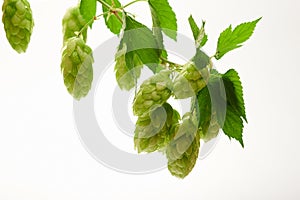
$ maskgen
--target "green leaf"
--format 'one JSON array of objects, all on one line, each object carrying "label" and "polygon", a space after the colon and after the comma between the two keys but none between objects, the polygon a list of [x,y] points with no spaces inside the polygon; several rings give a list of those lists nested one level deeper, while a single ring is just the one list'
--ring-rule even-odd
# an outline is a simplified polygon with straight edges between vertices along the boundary
[{"label": "green leaf", "polygon": [[204,46],[206,43],[208,39],[207,34],[205,32],[205,28],[204,30],[205,25],[205,21],[202,21],[202,26],[200,29],[198,26],[192,16],[193,15],[191,15],[188,20],[190,25],[191,29],[192,30],[195,41],[196,48],[200,48]]},{"label": "green leaf", "polygon": [[[106,25],[111,32],[118,35],[120,32],[122,28],[122,22],[119,19],[122,19],[123,19],[123,13],[119,12],[117,12],[117,14],[119,17],[120,18],[118,19],[116,15],[112,14],[107,14],[103,15],[105,22]],[[119,0],[104,0],[106,3],[110,5],[114,8],[120,8],[121,6],[121,2],[120,4]],[[108,9],[105,5],[102,5],[102,9],[104,13],[105,12],[109,11],[109,7]]]},{"label": "green leaf", "polygon": [[237,113],[236,113],[234,108],[230,105],[227,106],[226,117],[225,122],[223,127],[223,131],[230,139],[233,138],[240,142],[240,143],[244,148],[243,138],[243,134],[242,136],[243,130],[243,121]]},{"label": "green leaf", "polygon": [[153,27],[152,28],[153,34],[156,40],[158,48],[159,48],[159,53],[163,58],[167,59],[168,55],[163,43],[163,40],[162,29],[158,27],[160,27],[160,22],[159,22],[155,12],[153,8],[152,10],[151,6],[150,8],[152,16]]},{"label": "green leaf", "polygon": [[175,40],[176,40],[177,36],[177,21],[176,16],[169,3],[168,0],[149,0],[148,2],[151,8],[152,19],[153,18],[157,21],[156,26],[157,24],[159,28],[162,28],[162,31],[169,37]]},{"label": "green leaf", "polygon": [[[88,22],[89,22],[93,19],[96,14],[97,5],[97,1],[95,0],[81,0],[80,3],[80,12],[84,19]],[[92,23],[89,25],[92,26]]]},{"label": "green leaf", "polygon": [[237,48],[241,47],[243,43],[251,37],[255,28],[257,23],[259,22],[261,18],[257,18],[259,19],[249,22],[243,23],[239,25],[232,31],[232,29],[231,25],[220,34],[218,41],[216,57],[216,59],[220,59],[222,57],[228,52]]},{"label": "green leaf", "polygon": [[126,26],[121,43],[125,43],[127,47],[127,51],[125,56],[127,65],[130,69],[134,67],[134,60],[133,62],[134,55],[138,55],[137,56],[141,62],[151,69],[154,73],[156,72],[156,68],[159,61],[159,49],[158,49],[156,41],[153,35],[151,30],[144,25],[140,23],[128,16],[126,16]]},{"label": "green leaf", "polygon": [[227,101],[230,105],[235,111],[239,116],[243,117],[243,118],[247,123],[247,119],[246,117],[244,101],[243,96],[243,90],[239,75],[238,74],[234,69],[231,69],[225,73],[222,77],[224,83],[226,94]]}]

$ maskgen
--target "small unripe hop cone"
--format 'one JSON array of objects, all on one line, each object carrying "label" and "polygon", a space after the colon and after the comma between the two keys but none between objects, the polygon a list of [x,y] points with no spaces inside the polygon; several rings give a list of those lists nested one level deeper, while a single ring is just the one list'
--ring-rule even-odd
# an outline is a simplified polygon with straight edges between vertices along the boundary
[{"label": "small unripe hop cone", "polygon": [[63,72],[65,86],[66,86],[68,91],[74,98],[78,100],[86,96],[91,88],[93,77],[93,69],[92,65],[94,61],[92,54],[92,49],[85,44],[84,40],[80,37],[73,37],[68,39],[64,47],[63,52],[61,66],[62,74]]},{"label": "small unripe hop cone", "polygon": [[209,71],[208,67],[206,67],[200,70],[198,69],[197,68],[193,62],[188,62],[188,63],[184,65],[182,70],[176,77],[174,81],[174,87],[173,91],[176,98],[179,99],[183,99],[188,98],[194,96],[202,89],[206,86],[209,76]]},{"label": "small unripe hop cone", "polygon": [[[70,38],[76,36],[87,23],[87,22],[82,16],[79,9],[79,6],[77,6],[68,9],[65,14],[62,21],[63,30],[63,34],[64,38],[63,39],[64,43]],[[87,29],[83,29],[81,34],[83,38],[83,39],[86,43],[87,35]]]},{"label": "small unripe hop cone", "polygon": [[34,24],[32,13],[29,2],[26,0],[4,0],[4,2],[2,8],[3,13],[2,20],[6,34],[6,36],[9,42],[13,49],[17,51],[18,53],[22,53],[25,52],[29,44]]}]

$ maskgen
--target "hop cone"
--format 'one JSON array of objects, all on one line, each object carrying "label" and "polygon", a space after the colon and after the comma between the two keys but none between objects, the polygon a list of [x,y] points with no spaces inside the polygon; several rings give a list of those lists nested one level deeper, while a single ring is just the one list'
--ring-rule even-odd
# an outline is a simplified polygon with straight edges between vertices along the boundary
[{"label": "hop cone", "polygon": [[151,107],[155,105],[160,105],[164,104],[171,95],[171,90],[172,82],[169,76],[171,72],[167,70],[163,70],[161,71],[145,81],[143,83],[140,87],[140,88],[135,98],[133,105],[133,111],[136,116],[138,116],[147,115]]},{"label": "hop cone", "polygon": [[124,89],[128,91],[133,88],[136,84],[137,78],[141,77],[140,76],[141,70],[143,64],[141,63],[137,57],[133,57],[135,58],[134,60],[136,64],[134,68],[130,70],[126,64],[125,56],[126,52],[126,47],[127,46],[123,45],[123,48],[117,52],[115,60],[116,60],[115,69],[114,67],[117,82],[119,86],[122,90]]},{"label": "hop cone", "polygon": [[6,34],[6,36],[9,42],[13,49],[19,53],[27,52],[26,51],[26,50],[30,41],[30,36],[31,38],[32,31],[34,24],[32,13],[29,2],[26,0],[4,0],[4,2],[2,8],[3,13],[2,20]]},{"label": "hop cone", "polygon": [[139,153],[142,152],[149,152],[147,153],[153,152],[157,150],[161,150],[169,143],[171,134],[170,132],[173,125],[177,123],[180,117],[178,112],[172,108],[169,104],[166,103],[162,106],[158,106],[152,109],[148,115],[138,118],[136,125],[134,141],[136,147]]},{"label": "hop cone", "polygon": [[175,131],[175,135],[173,139],[167,148],[166,153],[168,160],[168,168],[172,175],[182,178],[186,177],[192,170],[195,165],[198,156],[200,145],[200,134],[198,134],[198,129],[196,119],[196,117],[191,115],[190,113],[186,113],[183,117],[182,124],[178,125]]},{"label": "hop cone", "polygon": [[[79,6],[77,6],[68,9],[65,14],[62,21],[63,29],[63,39],[64,43],[70,38],[71,38],[78,35],[77,34],[86,24],[87,23],[82,16],[79,9]],[[84,29],[82,33],[83,39],[86,43],[87,35],[87,29]]]},{"label": "hop cone", "polygon": [[208,128],[206,133],[202,131],[201,130],[200,135],[201,139],[202,139],[206,142],[207,142],[216,137],[217,137],[218,133],[219,133],[219,129],[221,128],[217,120],[217,117],[216,112],[213,112],[211,117],[210,124]]},{"label": "hop cone", "polygon": [[196,68],[195,64],[192,62],[188,62],[188,63],[184,65],[183,69],[174,80],[174,90],[173,90],[175,97],[179,99],[183,99],[194,96],[202,89],[205,87],[208,79],[209,73],[208,68],[206,67],[200,70]]},{"label": "hop cone", "polygon": [[93,70],[92,66],[93,62],[92,49],[88,46],[87,46],[82,38],[73,37],[69,39],[64,47],[62,58],[61,66],[62,74],[63,72],[65,86],[66,86],[68,91],[75,99],[79,99],[87,95],[91,87],[92,82],[93,78]]}]

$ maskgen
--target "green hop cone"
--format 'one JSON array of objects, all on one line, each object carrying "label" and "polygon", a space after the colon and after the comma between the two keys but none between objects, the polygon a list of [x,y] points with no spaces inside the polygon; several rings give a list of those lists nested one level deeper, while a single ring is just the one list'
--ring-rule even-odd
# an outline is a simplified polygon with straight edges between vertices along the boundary
[{"label": "green hop cone", "polygon": [[166,153],[168,160],[168,168],[172,175],[177,177],[182,178],[186,177],[192,170],[195,165],[198,156],[200,145],[200,135],[198,132],[197,121],[195,116],[190,113],[186,113],[183,117],[182,124],[178,125],[175,131],[175,135],[173,139],[167,148]]},{"label": "green hop cone", "polygon": [[75,37],[68,39],[64,47],[62,57],[61,68],[63,75],[64,79],[64,83],[68,91],[74,98],[78,100],[87,95],[91,87],[92,82],[93,78],[93,70],[92,65],[94,61],[92,54],[92,49],[86,45],[83,39],[79,37]]},{"label": "green hop cone", "polygon": [[115,59],[116,60],[115,69],[114,67],[117,82],[120,88],[120,89],[129,91],[131,89],[136,85],[137,79],[138,78],[140,77],[141,69],[143,65],[137,57],[134,57],[134,60],[137,66],[130,70],[126,64],[125,56],[126,52],[126,48],[127,48],[125,44],[123,44],[123,48],[119,50],[116,54]]},{"label": "green hop cone", "polygon": [[3,13],[2,20],[6,34],[6,36],[12,48],[19,53],[27,52],[26,51],[26,50],[30,41],[31,36],[34,24],[32,13],[29,2],[26,0],[4,0],[4,2],[2,8]]},{"label": "green hop cone", "polygon": [[[87,23],[87,22],[83,17],[80,12],[79,5],[75,7],[73,7],[68,9],[65,14],[62,21],[63,29],[63,42],[65,43],[68,39],[73,37],[76,36]],[[82,31],[83,40],[86,42],[87,36],[87,28]]]},{"label": "green hop cone", "polygon": [[208,80],[209,74],[208,66],[200,70],[198,69],[197,68],[193,62],[189,62],[184,65],[182,70],[176,77],[174,81],[174,87],[173,91],[176,98],[179,99],[183,99],[188,98],[194,96],[202,89],[206,86]]},{"label": "green hop cone", "polygon": [[171,72],[171,71],[167,70],[163,70],[148,79],[143,82],[134,100],[133,105],[133,111],[136,116],[138,116],[147,115],[152,106],[159,105],[163,105],[168,99],[171,95],[172,86],[172,82],[169,76]]},{"label": "green hop cone", "polygon": [[139,153],[141,152],[145,152],[149,153],[157,150],[161,150],[166,147],[170,140],[171,132],[170,132],[173,125],[178,123],[180,117],[179,113],[175,110],[167,103],[162,106],[157,106],[151,109],[149,115],[143,116],[138,118],[136,125],[135,134],[134,140],[135,146]]},{"label": "green hop cone", "polygon": [[206,142],[207,142],[214,138],[218,136],[220,128],[221,128],[218,122],[216,113],[215,110],[212,114],[209,127],[208,128],[206,132],[204,132],[201,130],[200,134],[200,138]]}]

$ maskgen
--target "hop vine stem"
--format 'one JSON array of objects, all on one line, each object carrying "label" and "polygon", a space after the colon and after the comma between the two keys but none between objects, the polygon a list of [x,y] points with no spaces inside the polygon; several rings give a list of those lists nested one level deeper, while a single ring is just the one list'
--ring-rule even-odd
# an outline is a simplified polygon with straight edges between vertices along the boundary
[{"label": "hop vine stem", "polygon": [[81,30],[77,33],[77,34],[79,37],[86,28],[87,30],[87,28],[93,21],[98,20],[98,18],[104,15],[109,13],[109,11],[107,12],[105,12],[98,15],[93,18],[83,26]]},{"label": "hop vine stem", "polygon": [[102,0],[98,0],[99,4],[100,3],[109,9],[113,8],[110,6],[112,5],[110,5],[104,1]]},{"label": "hop vine stem", "polygon": [[125,8],[135,3],[140,2],[148,2],[148,0],[135,0],[123,6],[122,8]]}]

